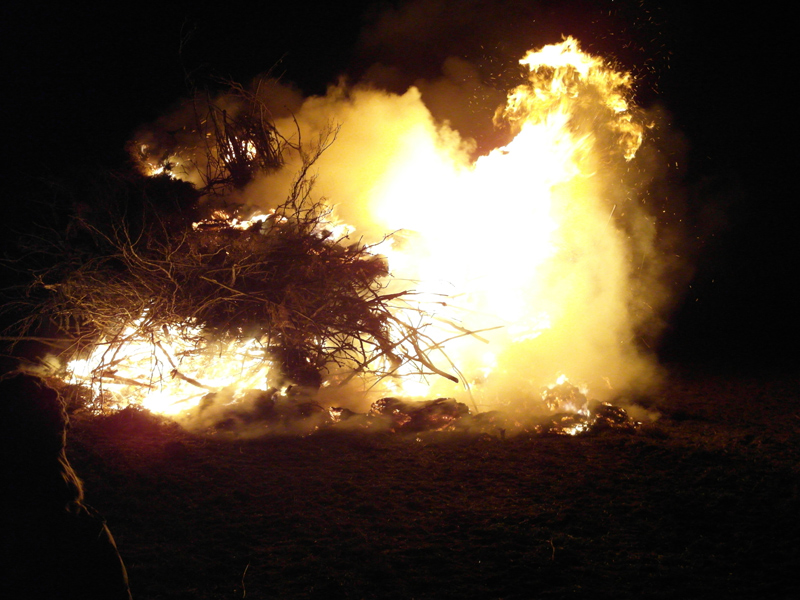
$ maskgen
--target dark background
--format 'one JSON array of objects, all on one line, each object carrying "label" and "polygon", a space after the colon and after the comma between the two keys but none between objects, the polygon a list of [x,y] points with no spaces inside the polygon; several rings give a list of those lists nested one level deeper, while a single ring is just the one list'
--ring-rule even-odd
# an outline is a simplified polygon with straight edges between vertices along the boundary
[{"label": "dark background", "polygon": [[614,58],[639,76],[638,101],[644,106],[662,105],[671,113],[672,127],[684,137],[687,149],[674,205],[687,231],[686,253],[694,267],[688,286],[675,283],[683,297],[670,318],[660,351],[665,361],[693,363],[720,369],[796,369],[798,321],[794,279],[798,271],[793,175],[797,152],[793,144],[796,101],[789,96],[791,80],[787,17],[764,4],[747,8],[699,8],[695,2],[674,2],[667,6],[645,1],[555,2],[440,2],[274,4],[173,2],[153,4],[86,3],[53,7],[43,2],[14,2],[2,9],[4,138],[2,165],[3,236],[7,241],[34,221],[54,189],[95,170],[120,167],[125,161],[124,145],[138,125],[155,119],[189,91],[188,80],[203,82],[216,75],[245,82],[270,68],[308,94],[321,93],[344,72],[355,80],[375,61],[397,66],[417,76],[435,76],[446,56],[459,56],[496,72],[498,84],[524,50],[557,40],[560,33],[576,35],[586,50]]}]

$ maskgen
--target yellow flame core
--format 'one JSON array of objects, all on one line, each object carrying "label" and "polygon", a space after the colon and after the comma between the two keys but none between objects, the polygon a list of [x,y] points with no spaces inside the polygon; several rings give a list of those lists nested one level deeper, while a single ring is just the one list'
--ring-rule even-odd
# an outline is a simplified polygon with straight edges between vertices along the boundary
[{"label": "yellow flame core", "polygon": [[[419,305],[432,317],[427,333],[443,351],[433,359],[460,375],[460,387],[445,380],[415,377],[408,365],[398,371],[398,378],[384,381],[381,391],[411,397],[470,396],[482,409],[509,403],[513,397],[530,396],[564,372],[582,383],[614,382],[620,388],[649,367],[633,346],[630,318],[630,243],[611,217],[626,192],[619,190],[619,173],[634,156],[643,140],[643,129],[629,103],[632,77],[581,51],[572,37],[529,53],[519,62],[530,70],[526,83],[511,91],[497,118],[515,134],[509,143],[472,162],[466,159],[462,141],[451,129],[434,127],[427,111],[417,108],[412,92],[394,99],[422,115],[411,127],[396,125],[366,93],[310,99],[305,108],[320,113],[351,101],[350,113],[359,97],[364,116],[344,117],[338,141],[319,161],[319,185],[354,168],[351,160],[344,171],[336,168],[337,145],[345,144],[351,123],[360,147],[373,131],[358,131],[359,124],[376,115],[388,120],[382,135],[391,149],[386,168],[375,167],[366,156],[356,182],[337,187],[359,201],[357,213],[367,212],[374,233],[397,232],[373,250],[388,257],[395,285],[418,292]],[[185,330],[165,332],[162,340],[139,340],[134,337],[100,344],[88,361],[73,361],[68,368],[78,380],[99,382],[117,398],[132,394],[154,411],[175,413],[190,406],[211,388],[265,389],[270,367],[256,341],[219,348],[203,342],[201,331]],[[399,317],[412,319],[420,313],[398,311]],[[127,372],[115,357],[129,357]],[[315,113],[308,121],[328,122]]]},{"label": "yellow flame core", "polygon": [[156,413],[174,415],[197,405],[202,397],[212,391],[230,389],[232,398],[249,389],[266,389],[271,365],[265,359],[264,349],[257,340],[220,342],[212,342],[203,338],[203,332],[197,327],[170,328],[163,331],[163,335],[145,337],[139,333],[138,321],[128,326],[115,340],[101,340],[87,358],[74,360],[67,365],[67,373],[71,380],[91,387],[103,409],[117,409],[132,405],[140,405]]}]

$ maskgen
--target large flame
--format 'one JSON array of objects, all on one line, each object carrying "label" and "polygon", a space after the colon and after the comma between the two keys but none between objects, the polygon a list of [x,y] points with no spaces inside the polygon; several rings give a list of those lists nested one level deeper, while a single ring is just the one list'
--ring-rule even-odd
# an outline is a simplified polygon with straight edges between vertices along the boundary
[{"label": "large flame", "polygon": [[[519,62],[529,70],[527,81],[512,91],[497,118],[516,134],[509,143],[472,162],[467,145],[452,129],[434,123],[414,88],[399,97],[368,90],[334,90],[324,99],[308,100],[300,116],[326,114],[343,122],[340,139],[321,160],[319,184],[324,194],[335,199],[339,190],[356,200],[337,206],[343,218],[365,232],[400,231],[386,243],[393,275],[423,293],[421,300],[442,319],[439,339],[448,340],[464,330],[483,332],[478,336],[463,336],[442,346],[463,377],[461,389],[444,380],[415,381],[409,376],[398,382],[397,394],[469,397],[483,408],[536,396],[539,389],[565,374],[587,386],[600,397],[643,383],[653,374],[654,365],[635,344],[635,306],[648,300],[635,291],[637,244],[649,245],[647,226],[633,233],[618,218],[637,213],[632,161],[643,139],[644,128],[629,105],[632,77],[581,51],[573,37],[529,53]],[[352,177],[335,167],[347,163],[364,164]]]},{"label": "large flame", "polygon": [[[299,126],[304,139],[311,139],[331,121],[342,124],[336,142],[317,160],[316,192],[336,203],[336,215],[372,243],[393,232],[375,251],[388,256],[395,287],[412,290],[431,322],[425,332],[442,345],[433,355],[442,369],[458,375],[458,385],[444,378],[423,378],[402,372],[372,391],[415,397],[445,396],[469,399],[483,409],[541,398],[541,388],[565,376],[588,387],[597,397],[644,383],[656,368],[635,342],[636,328],[647,315],[639,309],[649,301],[646,290],[636,286],[636,261],[643,260],[653,232],[652,219],[631,226],[631,216],[637,213],[634,158],[643,138],[643,127],[630,104],[632,77],[581,51],[576,40],[569,39],[528,53],[519,63],[529,70],[525,83],[513,90],[495,119],[514,136],[508,144],[472,161],[469,142],[445,124],[436,124],[413,87],[402,96],[363,88],[333,87],[327,96],[307,99],[296,115],[275,124],[288,135]],[[99,381],[123,395],[135,390],[152,410],[178,412],[211,388],[266,389],[270,365],[258,361],[251,347],[212,348],[196,342],[201,333],[190,331],[194,346],[182,348],[181,332],[165,332],[165,339],[147,343],[144,358],[126,373],[121,359],[114,363],[113,377],[102,377],[110,347],[101,343],[88,361],[70,363],[70,370],[78,379]],[[276,206],[297,167],[290,162],[282,172],[257,180],[244,192],[250,205]],[[112,355],[134,357],[140,339],[113,348]]]}]

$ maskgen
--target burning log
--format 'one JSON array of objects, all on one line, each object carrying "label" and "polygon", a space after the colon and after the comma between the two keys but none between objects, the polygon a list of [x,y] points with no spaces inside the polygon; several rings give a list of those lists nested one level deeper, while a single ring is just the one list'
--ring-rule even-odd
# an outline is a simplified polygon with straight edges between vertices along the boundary
[{"label": "burning log", "polygon": [[590,414],[592,418],[591,429],[594,432],[606,430],[633,431],[637,429],[641,424],[631,418],[623,408],[611,404],[607,402],[601,402],[595,401],[590,404]]},{"label": "burning log", "polygon": [[606,402],[591,401],[588,411],[584,411],[556,414],[542,422],[536,424],[533,429],[533,433],[549,435],[566,435],[591,434],[612,430],[622,432],[633,432],[640,426],[639,422],[632,420],[624,409]]},{"label": "burning log", "polygon": [[384,398],[375,402],[371,408],[369,414],[375,416],[383,416],[391,418],[393,430],[410,432],[444,430],[452,426],[460,419],[470,415],[469,409],[466,405],[451,398],[442,398],[426,401],[405,401],[395,398]]}]

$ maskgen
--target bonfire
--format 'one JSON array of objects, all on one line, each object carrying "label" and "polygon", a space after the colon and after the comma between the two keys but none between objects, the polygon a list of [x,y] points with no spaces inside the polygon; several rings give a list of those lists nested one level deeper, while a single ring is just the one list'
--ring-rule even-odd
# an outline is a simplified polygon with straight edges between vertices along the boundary
[{"label": "bonfire", "polygon": [[[110,176],[106,188],[76,207],[66,222],[27,240],[26,257],[12,265],[32,276],[7,291],[6,311],[20,317],[5,336],[13,342],[37,338],[59,348],[47,376],[89,389],[92,409],[101,412],[133,405],[168,414],[207,412],[210,401],[232,405],[256,394],[273,410],[278,401],[323,403],[321,397],[358,380],[372,415],[391,415],[397,429],[428,414],[432,429],[453,424],[465,415],[504,405],[497,397],[522,388],[515,409],[550,415],[569,413],[562,430],[581,432],[601,414],[605,422],[624,424],[623,416],[607,409],[589,409],[588,384],[604,383],[604,397],[650,378],[652,363],[636,344],[637,328],[653,315],[649,291],[659,272],[645,269],[645,256],[652,252],[652,231],[637,221],[641,209],[621,196],[636,191],[623,177],[641,144],[645,130],[629,100],[632,79],[582,51],[571,38],[528,54],[519,62],[530,72],[526,82],[512,91],[496,119],[514,136],[509,144],[467,164],[439,130],[430,148],[425,141],[406,164],[400,159],[374,183],[371,207],[385,227],[383,233],[357,231],[341,219],[337,206],[315,191],[327,157],[348,124],[308,124],[304,114],[276,117],[258,89],[232,84],[224,95],[195,97],[189,120],[176,130],[141,134],[129,147],[140,173]],[[270,207],[251,202],[253,189],[290,168],[296,170],[282,202]],[[487,194],[498,195],[498,211],[479,220],[472,208],[485,204]],[[431,197],[402,186],[429,177]],[[439,398],[425,408],[407,406],[406,399]],[[588,312],[604,324],[584,324]],[[567,383],[566,372],[576,373],[579,383]],[[341,102],[359,103],[362,91]],[[451,211],[452,196],[464,205]],[[448,292],[435,286],[446,279]]]}]

